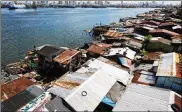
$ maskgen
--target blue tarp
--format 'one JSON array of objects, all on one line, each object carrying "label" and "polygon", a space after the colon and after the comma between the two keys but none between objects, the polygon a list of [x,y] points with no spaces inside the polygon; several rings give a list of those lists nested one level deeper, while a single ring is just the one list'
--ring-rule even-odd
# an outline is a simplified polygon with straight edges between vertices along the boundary
[{"label": "blue tarp", "polygon": [[112,100],[105,96],[102,100],[102,103],[104,103],[113,107],[115,107],[116,103],[112,101]]}]

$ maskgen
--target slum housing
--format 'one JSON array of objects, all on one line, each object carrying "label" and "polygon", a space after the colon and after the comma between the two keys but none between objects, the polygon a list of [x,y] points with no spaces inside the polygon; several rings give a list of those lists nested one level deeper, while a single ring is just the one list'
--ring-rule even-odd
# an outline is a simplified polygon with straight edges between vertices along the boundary
[{"label": "slum housing", "polygon": [[97,112],[104,111],[168,111],[181,112],[182,110],[181,98],[182,92],[182,34],[181,18],[176,18],[167,14],[168,9],[154,9],[156,10],[142,14],[138,14],[136,18],[128,18],[120,19],[120,23],[113,23],[109,25],[97,27],[92,30],[96,41],[87,44],[81,48],[72,49],[65,47],[59,47],[51,45],[44,45],[28,51],[24,61],[22,62],[7,65],[5,70],[10,74],[5,76],[4,75],[1,90],[1,99],[2,111],[84,111],[93,111]]}]

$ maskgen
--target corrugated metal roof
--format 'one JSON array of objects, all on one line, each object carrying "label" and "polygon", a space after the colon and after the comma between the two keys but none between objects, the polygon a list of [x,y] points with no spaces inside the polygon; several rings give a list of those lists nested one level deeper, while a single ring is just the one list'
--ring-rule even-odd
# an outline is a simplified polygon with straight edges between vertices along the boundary
[{"label": "corrugated metal roof", "polygon": [[117,31],[111,30],[107,31],[104,35],[105,36],[113,38],[118,38],[122,36],[123,34]]},{"label": "corrugated metal roof", "polygon": [[154,21],[150,20],[152,21],[144,21],[140,24],[148,24],[155,25],[159,25],[161,23],[159,22]]},{"label": "corrugated metal roof", "polygon": [[74,56],[78,55],[78,54],[81,52],[73,49],[69,49],[64,51],[52,60],[55,60],[53,61],[63,64],[68,64]]},{"label": "corrugated metal roof", "polygon": [[110,48],[112,45],[111,44],[97,43],[96,44],[92,44],[88,49],[89,52],[96,53],[101,55],[105,53],[103,52],[107,52],[105,51]]},{"label": "corrugated metal roof", "polygon": [[[129,77],[129,73],[127,71],[123,70],[122,69],[118,67],[114,67],[111,63],[106,63],[106,60],[103,62],[99,60],[95,59],[91,59],[85,63],[82,67],[75,72],[74,73],[70,72],[69,72],[64,75],[59,79],[55,82],[54,86],[47,90],[50,92],[60,97],[65,98],[74,91],[81,85],[91,77],[96,71],[101,70],[109,74],[117,80],[121,82],[126,85],[128,83]],[[99,59],[101,59],[100,57]]]},{"label": "corrugated metal roof", "polygon": [[179,62],[180,58],[179,60],[180,57],[179,54],[172,52],[174,53],[170,53],[162,54],[160,57],[160,59],[158,68],[156,76],[164,76],[175,77],[182,78],[179,67],[180,60]]},{"label": "corrugated metal roof", "polygon": [[155,79],[156,79],[155,75],[151,72],[142,71],[138,70],[140,71],[135,71],[134,76],[132,80],[133,83],[135,83],[147,85],[154,85],[155,83]]},{"label": "corrugated metal roof", "polygon": [[113,110],[114,111],[171,111],[170,105],[175,103],[174,99],[174,95],[177,94],[173,92],[168,90],[155,87],[145,85],[137,84],[132,83],[132,84],[129,85],[124,93],[121,97],[120,99],[117,103]]},{"label": "corrugated metal roof", "polygon": [[111,65],[115,67],[119,68],[126,71],[129,71],[129,69],[125,67],[123,67],[119,64],[116,62],[110,60],[106,58],[100,56],[100,57],[96,59],[98,60]]},{"label": "corrugated metal roof", "polygon": [[152,38],[151,38],[150,42],[158,42],[166,44],[171,45],[171,40],[166,39],[161,37],[154,37]]},{"label": "corrugated metal roof", "polygon": [[159,59],[161,54],[164,54],[161,52],[149,52],[151,53],[146,53],[148,54],[144,56],[143,59],[144,60],[149,60],[156,61],[154,60]]},{"label": "corrugated metal roof", "polygon": [[42,47],[38,50],[37,51],[38,54],[44,56],[48,58],[50,58],[54,55],[56,55],[64,51],[65,50],[58,47],[49,45],[46,45]]},{"label": "corrugated metal roof", "polygon": [[137,67],[134,69],[139,70],[143,70],[148,71],[152,69],[153,65],[154,64],[148,64],[142,63]]},{"label": "corrugated metal roof", "polygon": [[[112,48],[108,50],[108,51],[104,53],[104,56],[111,56],[115,55],[120,54],[132,60],[134,59],[136,52],[132,50],[127,47],[125,48]],[[125,53],[126,53],[126,54],[125,55]]]},{"label": "corrugated metal roof", "polygon": [[130,76],[128,72],[124,70],[120,69],[109,64],[108,64],[96,59],[94,60],[90,59],[92,60],[87,61],[90,62],[86,65],[90,68],[95,68],[100,70],[100,69],[107,73],[112,75],[112,76],[116,78],[117,81],[118,79],[118,81],[123,83],[124,85],[128,85],[127,84],[129,80],[129,76]]},{"label": "corrugated metal roof", "polygon": [[157,29],[155,30],[150,30],[149,33],[163,33],[173,36],[179,36],[180,34],[174,32],[164,29]]},{"label": "corrugated metal roof", "polygon": [[173,22],[164,22],[166,23],[162,23],[158,26],[172,26],[179,25]]},{"label": "corrugated metal roof", "polygon": [[127,45],[131,47],[141,48],[142,46],[142,41],[140,41],[135,39],[131,39],[127,41],[126,44]]},{"label": "corrugated metal roof", "polygon": [[54,86],[47,90],[47,91],[56,95],[62,98],[65,98],[66,97],[71,93],[79,86],[85,81],[94,73],[97,71],[92,69],[91,69],[83,67],[81,68],[75,72],[69,72],[64,75],[60,78],[54,83]]},{"label": "corrugated metal roof", "polygon": [[55,111],[65,111],[63,112],[68,111],[70,112],[71,110],[72,109],[68,108],[66,102],[62,99],[58,97],[55,97],[54,99],[49,102],[50,103],[45,104],[45,106],[47,109],[47,110],[52,112]]},{"label": "corrugated metal roof", "polygon": [[109,74],[101,70],[99,70],[93,75],[85,82],[80,86],[72,93],[67,97],[66,96],[65,101],[69,104],[77,111],[94,111],[96,107],[97,107],[104,97],[108,92],[112,86],[113,86],[116,81],[116,79],[114,78]]},{"label": "corrugated metal roof", "polygon": [[44,92],[45,92],[45,91],[33,85],[29,87],[25,90],[19,93],[12,97],[7,100],[5,100],[5,101],[1,103],[1,111],[5,112],[6,111],[13,111],[13,112],[18,110],[18,109],[22,107],[29,102]]},{"label": "corrugated metal roof", "polygon": [[[31,85],[36,84],[30,80],[29,79],[24,77],[20,77],[20,78],[14,80],[8,83],[4,84],[1,85],[1,96],[2,100],[5,100],[11,97],[24,90]],[[5,96],[7,97],[2,97]]]}]

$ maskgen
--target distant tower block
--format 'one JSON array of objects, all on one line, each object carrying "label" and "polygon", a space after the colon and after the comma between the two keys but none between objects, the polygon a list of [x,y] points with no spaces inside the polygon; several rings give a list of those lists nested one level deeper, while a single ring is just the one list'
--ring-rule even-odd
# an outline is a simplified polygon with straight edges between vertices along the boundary
[{"label": "distant tower block", "polygon": [[63,1],[59,1],[58,4],[63,4]]},{"label": "distant tower block", "polygon": [[121,6],[123,6],[123,1],[121,1]]}]

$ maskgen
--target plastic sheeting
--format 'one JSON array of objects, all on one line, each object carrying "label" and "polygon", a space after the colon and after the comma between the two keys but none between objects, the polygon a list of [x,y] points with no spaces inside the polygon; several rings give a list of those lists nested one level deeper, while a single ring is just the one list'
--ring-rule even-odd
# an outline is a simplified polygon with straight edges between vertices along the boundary
[{"label": "plastic sheeting", "polygon": [[112,101],[112,100],[105,96],[102,100],[102,103],[104,103],[113,107],[115,107],[116,103]]}]

